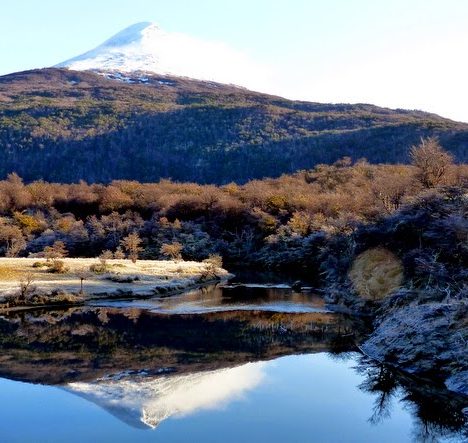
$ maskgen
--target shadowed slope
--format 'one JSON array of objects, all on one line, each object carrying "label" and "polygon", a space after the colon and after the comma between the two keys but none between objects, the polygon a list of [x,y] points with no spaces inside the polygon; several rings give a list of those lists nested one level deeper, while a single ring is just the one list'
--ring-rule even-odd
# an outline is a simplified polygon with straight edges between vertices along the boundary
[{"label": "shadowed slope", "polygon": [[28,180],[39,179],[67,182],[83,179],[93,182],[106,182],[115,179],[135,179],[141,181],[156,181],[161,178],[210,183],[244,182],[250,179],[278,175],[311,167],[317,163],[332,162],[345,155],[355,159],[366,157],[372,162],[407,162],[409,147],[424,136],[438,135],[444,147],[454,153],[459,160],[468,159],[468,125],[451,121],[432,114],[417,111],[391,110],[363,104],[351,105],[333,105],[292,101],[227,85],[158,75],[128,74],[127,78],[119,74],[103,74],[55,69],[45,69],[0,76],[0,176],[15,171]]}]

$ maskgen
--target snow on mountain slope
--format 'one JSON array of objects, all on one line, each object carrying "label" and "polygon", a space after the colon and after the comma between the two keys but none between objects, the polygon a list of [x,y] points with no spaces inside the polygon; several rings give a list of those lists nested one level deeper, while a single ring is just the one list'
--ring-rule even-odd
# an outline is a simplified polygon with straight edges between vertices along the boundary
[{"label": "snow on mountain slope", "polygon": [[264,84],[269,74],[267,70],[252,61],[244,54],[231,48],[224,44],[197,39],[181,33],[169,33],[162,30],[154,23],[144,22],[135,24],[118,33],[94,49],[57,65],[54,67],[64,67],[74,70],[92,70],[108,72],[122,72],[126,73],[140,71],[144,72],[187,77],[196,79],[228,83],[257,88]]},{"label": "snow on mountain slope", "polygon": [[146,377],[105,379],[90,383],[78,382],[68,384],[65,389],[90,401],[105,409],[119,419],[134,427],[141,428],[155,428],[164,420],[172,416],[185,416],[203,410],[220,408],[258,386],[263,380],[265,376],[264,372],[265,362],[258,362],[245,364],[238,367],[179,375],[155,377]]}]

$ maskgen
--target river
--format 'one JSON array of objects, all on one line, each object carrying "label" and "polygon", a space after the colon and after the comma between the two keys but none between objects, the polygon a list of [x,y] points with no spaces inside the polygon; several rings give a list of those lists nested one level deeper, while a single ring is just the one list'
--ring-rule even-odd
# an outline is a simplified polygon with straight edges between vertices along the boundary
[{"label": "river", "polygon": [[16,313],[0,318],[0,442],[250,442],[392,442],[466,442],[468,437],[465,414],[466,400],[430,383],[417,381],[371,361],[357,351],[356,342],[367,333],[367,326],[360,321],[329,310],[320,299],[307,291],[295,292],[286,285],[263,285],[256,282],[246,285],[230,284],[223,288],[215,286],[172,297],[102,302],[86,307]]}]

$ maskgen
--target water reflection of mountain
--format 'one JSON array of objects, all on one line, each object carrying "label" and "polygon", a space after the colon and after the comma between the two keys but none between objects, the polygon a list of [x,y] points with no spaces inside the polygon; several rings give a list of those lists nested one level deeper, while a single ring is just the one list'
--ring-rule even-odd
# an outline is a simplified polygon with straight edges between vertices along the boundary
[{"label": "water reflection of mountain", "polygon": [[147,377],[140,375],[122,378],[116,377],[89,383],[83,382],[70,383],[65,389],[86,399],[98,405],[129,425],[139,428],[155,428],[164,420],[172,416],[184,416],[202,410],[219,408],[254,388],[264,379],[263,369],[265,362],[256,362],[234,367],[202,372],[196,372],[187,374],[152,377]]},{"label": "water reflection of mountain", "polygon": [[[224,405],[251,391],[261,383],[268,360],[285,355],[326,352],[339,358],[347,358],[348,351],[355,350],[355,341],[365,330],[364,326],[343,315],[328,313],[285,313],[258,311],[235,311],[201,314],[167,315],[135,309],[95,308],[76,308],[62,311],[23,312],[0,318],[0,375],[12,379],[57,385],[98,405],[129,425],[141,428],[156,427],[162,420]],[[461,412],[467,401],[431,384],[421,384],[390,369],[362,358],[354,369],[365,377],[359,388],[375,397],[375,409],[369,412],[370,422],[384,421],[396,392],[412,411],[416,423],[415,434],[416,441],[436,441],[440,438],[465,436],[466,418]]]},{"label": "water reflection of mountain", "polygon": [[188,314],[182,315],[164,315],[137,309],[78,308],[65,311],[24,312],[0,319],[0,375],[9,378],[37,383],[60,384],[68,382],[92,380],[111,374],[129,370],[136,371],[144,370],[156,374],[162,369],[166,368],[177,373],[212,370],[239,365],[246,362],[270,359],[278,356],[299,353],[354,349],[354,336],[359,333],[360,326],[350,319],[342,315],[327,313],[284,313],[257,311],[216,312],[203,315]]},{"label": "water reflection of mountain", "polygon": [[[249,363],[229,368],[172,375],[149,376],[145,373],[133,374],[124,373],[91,382],[78,382],[68,384],[65,389],[96,404],[132,427],[143,429],[154,429],[162,422],[171,417],[182,417],[206,410],[217,410],[242,397],[257,388],[267,379],[272,366],[289,358],[285,357],[274,361]],[[468,436],[467,420],[462,411],[465,399],[452,394],[437,386],[419,384],[389,368],[372,362],[356,353],[343,353],[336,356],[340,359],[351,360],[356,363],[354,370],[362,376],[364,381],[357,388],[372,395],[374,400],[374,408],[369,411],[369,424],[376,425],[390,419],[396,402],[403,403],[403,407],[411,412],[413,423],[413,437],[415,442],[434,442],[439,440],[458,442],[464,441]],[[319,397],[324,392],[317,392]]]}]

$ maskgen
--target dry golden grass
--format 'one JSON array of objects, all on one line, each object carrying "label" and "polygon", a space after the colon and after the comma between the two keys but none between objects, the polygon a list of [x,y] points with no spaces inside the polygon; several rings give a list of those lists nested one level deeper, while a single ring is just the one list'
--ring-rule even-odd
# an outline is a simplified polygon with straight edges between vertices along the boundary
[{"label": "dry golden grass", "polygon": [[[89,271],[90,266],[101,263],[97,258],[66,258],[62,259],[67,272],[61,273],[51,273],[49,268],[38,267],[33,265],[39,261],[35,258],[0,258],[0,297],[17,292],[20,281],[25,279],[27,275],[31,276],[35,288],[40,292],[49,293],[57,288],[69,293],[79,293],[83,289],[86,294],[103,294],[123,290],[131,291],[136,295],[153,295],[155,287],[163,287],[168,291],[178,291],[196,284],[198,279],[205,275],[209,263],[173,261],[139,260],[134,264],[129,260],[107,260],[107,272],[97,274]],[[218,268],[217,273],[221,277],[228,275],[227,271]],[[82,282],[82,275],[86,276]],[[115,280],[109,278],[115,276]]]},{"label": "dry golden grass", "polygon": [[27,273],[23,270],[19,270],[13,267],[5,266],[0,266],[0,281],[17,281],[23,278],[26,274]]},{"label": "dry golden grass", "polygon": [[355,260],[348,275],[353,284],[354,288],[359,295],[365,299],[376,300],[382,299],[400,287],[403,281],[403,267],[400,260],[391,252],[383,248],[374,248],[361,253]]}]

